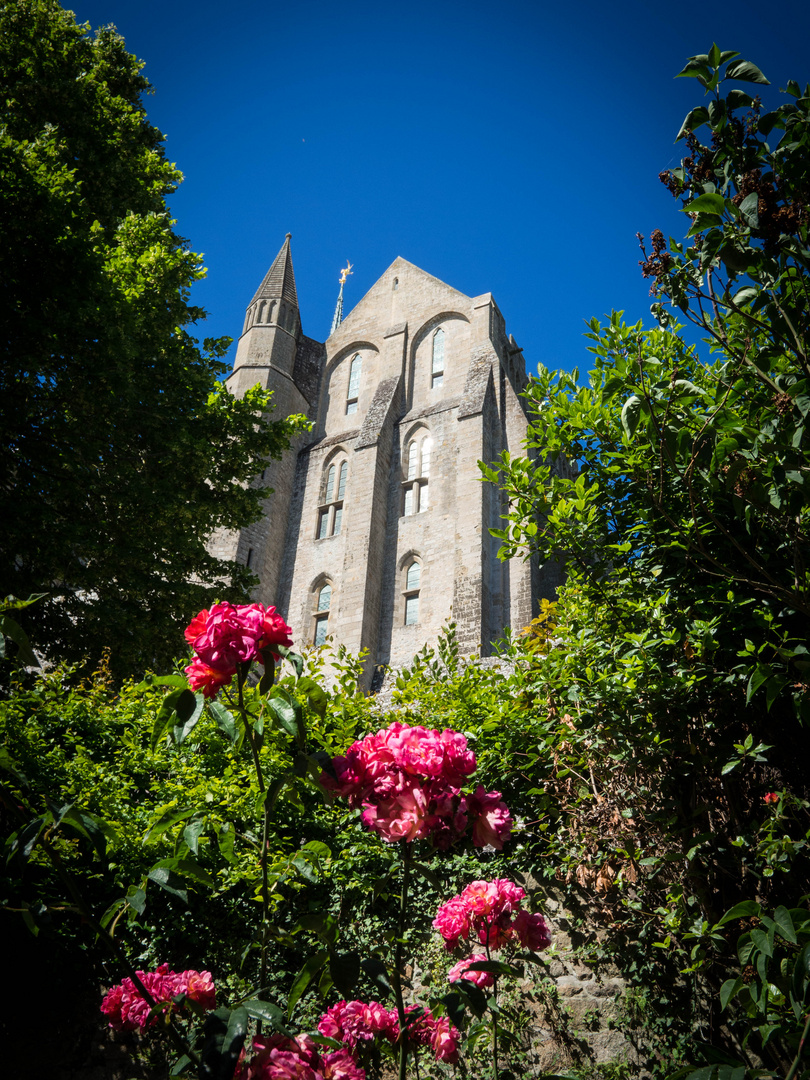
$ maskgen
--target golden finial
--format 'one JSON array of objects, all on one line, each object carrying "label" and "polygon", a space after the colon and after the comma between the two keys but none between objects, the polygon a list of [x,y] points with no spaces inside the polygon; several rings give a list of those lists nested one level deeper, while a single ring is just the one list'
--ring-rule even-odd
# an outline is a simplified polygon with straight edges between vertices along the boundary
[{"label": "golden finial", "polygon": [[353,265],[347,259],[347,268],[342,269],[339,280],[342,287],[344,285],[347,278],[353,271]]}]

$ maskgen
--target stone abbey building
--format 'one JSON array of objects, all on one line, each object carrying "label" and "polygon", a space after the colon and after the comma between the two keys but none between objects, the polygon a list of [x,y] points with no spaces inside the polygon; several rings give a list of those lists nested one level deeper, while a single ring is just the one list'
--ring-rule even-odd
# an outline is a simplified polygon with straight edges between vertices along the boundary
[{"label": "stone abbey building", "polygon": [[254,599],[276,606],[290,624],[297,644],[321,643],[328,634],[354,652],[369,649],[368,678],[378,665],[405,665],[425,643],[434,643],[445,621],[455,619],[462,653],[487,652],[506,626],[521,628],[531,622],[540,595],[552,595],[557,582],[557,567],[538,568],[533,562],[502,562],[488,529],[499,526],[503,505],[499,489],[481,481],[478,460],[493,461],[504,449],[523,454],[528,420],[520,394],[527,382],[522,351],[506,332],[502,314],[489,292],[472,299],[398,257],[342,322],[340,305],[333,330],[324,344],[302,333],[289,235],[247,309],[229,387],[238,396],[257,383],[273,391],[278,414],[305,413],[315,425],[281,461],[270,461],[263,479],[273,487],[263,519],[238,534],[219,534],[214,545],[217,554],[247,563],[261,580]]}]

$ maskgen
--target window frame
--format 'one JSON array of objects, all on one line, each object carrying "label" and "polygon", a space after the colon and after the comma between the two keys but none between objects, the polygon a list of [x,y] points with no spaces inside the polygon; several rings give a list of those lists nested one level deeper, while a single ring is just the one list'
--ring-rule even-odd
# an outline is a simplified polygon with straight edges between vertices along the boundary
[{"label": "window frame", "polygon": [[346,402],[346,415],[351,415],[357,412],[359,407],[359,393],[360,381],[362,374],[362,356],[359,352],[354,354],[350,362]]},{"label": "window frame", "polygon": [[[415,555],[409,555],[401,569],[404,577],[402,593],[403,599],[402,626],[418,626],[420,621],[420,599],[423,586],[423,572],[424,568],[420,558]],[[411,580],[414,567],[418,572],[415,581]],[[409,621],[409,615],[413,611],[416,617]]]},{"label": "window frame", "polygon": [[[443,386],[443,382],[445,370],[445,347],[446,335],[442,327],[438,326],[433,333],[432,337],[431,360],[431,389],[436,389]],[[437,350],[437,343],[439,347]]]},{"label": "window frame", "polygon": [[318,505],[316,524],[315,540],[320,541],[340,535],[341,531],[348,476],[348,458],[342,453],[330,459],[324,470],[321,488],[321,498]]},{"label": "window frame", "polygon": [[405,449],[402,488],[401,517],[410,517],[425,512],[430,508],[429,497],[429,478],[433,455],[433,438],[429,430],[422,429],[416,431],[406,444]]},{"label": "window frame", "polygon": [[[311,639],[313,647],[323,647],[329,634],[329,622],[334,594],[334,587],[332,581],[328,579],[322,579],[312,590],[313,603]],[[323,607],[323,601],[325,590],[329,590],[326,600],[327,606]]]}]

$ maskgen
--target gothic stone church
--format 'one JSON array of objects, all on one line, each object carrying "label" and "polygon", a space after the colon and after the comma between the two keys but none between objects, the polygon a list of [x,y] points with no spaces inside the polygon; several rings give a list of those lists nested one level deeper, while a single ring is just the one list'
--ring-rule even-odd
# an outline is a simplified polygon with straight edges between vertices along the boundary
[{"label": "gothic stone church", "polygon": [[462,652],[488,654],[505,627],[522,628],[534,617],[538,596],[554,594],[557,567],[540,568],[531,561],[500,562],[489,528],[498,527],[504,506],[499,489],[481,481],[477,461],[493,461],[504,449],[523,454],[528,420],[520,394],[527,382],[522,351],[506,332],[502,314],[489,292],[471,299],[403,259],[397,258],[323,344],[302,333],[288,236],[247,310],[229,387],[238,396],[257,383],[273,391],[278,415],[305,413],[315,426],[281,460],[269,462],[263,481],[273,487],[263,519],[238,534],[219,534],[213,546],[218,555],[246,562],[261,580],[254,599],[277,607],[291,626],[296,644],[319,644],[329,635],[352,651],[369,649],[368,681],[377,665],[405,665],[425,643],[434,644],[445,621],[454,619]]}]

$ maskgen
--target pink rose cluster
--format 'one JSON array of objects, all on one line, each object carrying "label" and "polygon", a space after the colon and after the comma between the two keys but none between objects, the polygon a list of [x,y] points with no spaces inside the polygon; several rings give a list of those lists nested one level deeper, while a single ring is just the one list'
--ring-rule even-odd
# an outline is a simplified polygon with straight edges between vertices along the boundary
[{"label": "pink rose cluster", "polygon": [[291,1037],[277,1033],[266,1036],[255,1036],[252,1043],[253,1054],[250,1060],[242,1060],[235,1075],[235,1080],[365,1080],[365,1071],[357,1065],[348,1051],[343,1049],[325,1053],[306,1035]]},{"label": "pink rose cluster", "polygon": [[[320,1035],[345,1043],[353,1053],[359,1044],[379,1036],[392,1043],[398,1040],[400,1033],[397,1011],[388,1010],[378,1002],[342,1001],[330,1008],[320,1021],[318,1028]],[[414,1017],[407,1027],[409,1040],[419,1046],[429,1047],[438,1061],[454,1064],[458,1061],[459,1032],[445,1017],[434,1018],[430,1011],[419,1006],[413,1005],[406,1007],[406,1015]]]},{"label": "pink rose cluster", "polygon": [[191,688],[196,691],[201,690],[205,697],[213,698],[221,687],[230,683],[240,664],[249,663],[255,659],[264,665],[264,654],[270,652],[277,661],[280,657],[273,647],[292,645],[291,630],[273,606],[266,608],[261,604],[239,605],[223,602],[199,612],[186,629],[185,638],[197,653],[190,665],[185,668]]},{"label": "pink rose cluster", "polygon": [[448,981],[452,983],[464,979],[483,989],[493,986],[494,978],[491,973],[481,970],[469,970],[470,965],[488,960],[485,954],[476,953],[456,963],[448,972]]},{"label": "pink rose cluster", "polygon": [[461,787],[476,768],[475,757],[462,734],[449,730],[441,732],[395,721],[387,728],[354,743],[344,755],[333,759],[334,776],[324,771],[319,781],[325,788],[348,800],[352,807],[363,807],[363,823],[388,842],[407,841],[430,837],[437,848],[445,849],[466,832],[471,821],[473,843],[480,847],[489,846],[500,850],[511,831],[511,816],[499,792],[486,792],[479,784],[473,794],[463,795]]},{"label": "pink rose cluster", "polygon": [[[137,971],[137,975],[157,1004],[170,1003],[177,995],[184,994],[206,1010],[215,1008],[215,988],[210,973],[191,970],[178,973],[170,970],[168,964],[162,964],[153,972]],[[130,1031],[151,1026],[157,1017],[149,1015],[152,1007],[141,994],[132,979],[128,977],[107,993],[102,1002],[101,1010],[109,1019],[110,1026],[119,1030]]]},{"label": "pink rose cluster", "polygon": [[[453,949],[461,939],[467,940],[472,936],[491,949],[499,949],[508,942],[516,940],[525,948],[536,952],[548,947],[551,941],[549,929],[542,915],[527,912],[521,905],[526,894],[523,889],[506,879],[490,881],[474,881],[459,894],[439,907],[433,925],[445,939],[446,949]],[[465,963],[473,962],[475,958],[471,957]]]}]

